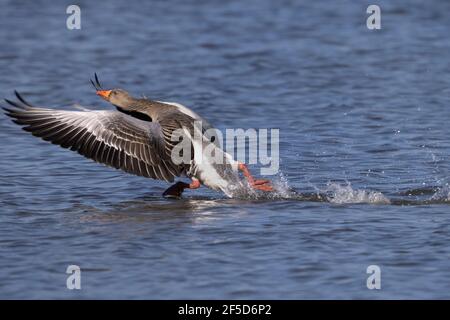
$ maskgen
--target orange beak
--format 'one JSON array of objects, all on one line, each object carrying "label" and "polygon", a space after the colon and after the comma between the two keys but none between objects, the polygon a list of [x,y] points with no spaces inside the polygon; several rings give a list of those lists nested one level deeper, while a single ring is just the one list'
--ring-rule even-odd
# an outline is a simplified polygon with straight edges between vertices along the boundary
[{"label": "orange beak", "polygon": [[111,95],[111,90],[99,90],[95,92],[97,93],[96,94],[102,97],[103,99],[108,100],[110,93]]}]

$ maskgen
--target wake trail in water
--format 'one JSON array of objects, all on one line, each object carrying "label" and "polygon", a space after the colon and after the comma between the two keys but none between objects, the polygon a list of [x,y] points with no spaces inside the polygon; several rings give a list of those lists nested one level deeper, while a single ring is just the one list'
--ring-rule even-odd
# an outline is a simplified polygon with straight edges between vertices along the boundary
[{"label": "wake trail in water", "polygon": [[333,183],[328,183],[325,187],[314,192],[300,192],[290,187],[286,178],[281,173],[278,178],[272,181],[275,191],[268,193],[257,192],[250,187],[240,190],[239,194],[235,194],[234,197],[241,198],[263,200],[291,200],[317,202],[326,202],[339,205],[352,204],[399,205],[397,206],[442,204],[450,204],[450,186],[434,186],[424,187],[395,192],[388,195],[379,191],[353,188],[350,183],[345,184]]}]

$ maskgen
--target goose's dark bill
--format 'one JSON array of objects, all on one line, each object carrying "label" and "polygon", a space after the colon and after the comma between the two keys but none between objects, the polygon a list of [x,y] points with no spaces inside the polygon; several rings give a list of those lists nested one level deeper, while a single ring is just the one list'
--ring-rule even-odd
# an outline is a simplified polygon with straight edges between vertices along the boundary
[{"label": "goose's dark bill", "polygon": [[179,176],[184,173],[184,167],[172,163],[170,155],[170,148],[158,123],[146,122],[116,111],[67,111],[36,107],[28,103],[16,92],[19,101],[15,102],[4,99],[13,107],[3,108],[8,116],[14,119],[13,121],[34,135],[45,140],[77,152],[86,157],[115,168],[141,176],[168,181],[173,181],[175,177]]}]

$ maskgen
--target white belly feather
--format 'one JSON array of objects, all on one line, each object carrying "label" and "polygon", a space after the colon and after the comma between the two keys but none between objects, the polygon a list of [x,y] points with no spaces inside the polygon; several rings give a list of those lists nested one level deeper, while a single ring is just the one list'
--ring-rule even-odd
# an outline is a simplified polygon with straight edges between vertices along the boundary
[{"label": "white belly feather", "polygon": [[[198,133],[203,139],[192,139],[194,150],[194,159],[189,172],[188,176],[196,178],[204,185],[212,189],[224,192],[227,196],[231,197],[234,190],[239,187],[240,181],[238,173],[238,162],[234,160],[232,156],[221,149],[218,145],[211,142],[208,135],[205,137],[202,133]],[[193,118],[193,119],[202,121],[203,130],[213,128],[206,120],[190,109],[178,103],[168,102],[163,102],[177,107],[179,111]],[[207,146],[214,145],[214,154],[216,157],[211,157],[211,150],[208,150]],[[216,158],[224,159],[217,164]]]}]

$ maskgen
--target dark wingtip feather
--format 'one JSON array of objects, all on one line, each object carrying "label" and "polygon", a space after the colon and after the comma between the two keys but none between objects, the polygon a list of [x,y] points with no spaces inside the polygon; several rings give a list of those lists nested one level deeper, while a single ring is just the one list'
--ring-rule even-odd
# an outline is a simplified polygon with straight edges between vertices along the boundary
[{"label": "dark wingtip feather", "polygon": [[9,104],[17,108],[22,110],[25,109],[25,106],[22,105],[17,103],[18,102],[15,102],[5,98],[4,100]]},{"label": "dark wingtip feather", "polygon": [[[15,118],[11,121],[14,122],[14,123],[19,125],[21,126],[25,125],[23,122],[16,118],[13,117],[15,116],[9,116]],[[24,130],[26,129],[24,128],[23,128]]]},{"label": "dark wingtip feather", "polygon": [[91,79],[90,80],[91,84],[93,85],[96,91],[101,90],[102,90],[102,87],[99,81],[97,73],[94,73],[94,77],[95,81]]},{"label": "dark wingtip feather", "polygon": [[94,73],[95,76],[95,80],[100,89],[102,89],[102,85],[100,83],[98,78],[97,73]]},{"label": "dark wingtip feather", "polygon": [[8,116],[12,116],[13,113],[15,113],[15,110],[5,107],[1,107]]},{"label": "dark wingtip feather", "polygon": [[95,84],[93,80],[91,78],[90,81],[96,91],[98,90],[98,89]]},{"label": "dark wingtip feather", "polygon": [[28,102],[21,96],[17,90],[14,90],[14,92],[17,98],[26,106],[30,107],[34,107],[33,105]]}]

